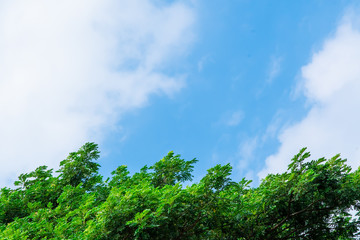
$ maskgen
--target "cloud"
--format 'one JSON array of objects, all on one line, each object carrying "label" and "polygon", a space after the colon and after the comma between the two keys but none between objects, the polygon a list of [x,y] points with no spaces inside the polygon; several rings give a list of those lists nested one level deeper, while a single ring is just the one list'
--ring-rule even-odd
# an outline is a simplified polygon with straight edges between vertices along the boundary
[{"label": "cloud", "polygon": [[198,72],[202,72],[205,65],[209,63],[209,62],[213,62],[213,60],[211,56],[210,55],[206,55],[202,57],[198,62]]},{"label": "cloud", "polygon": [[300,86],[302,86],[302,91],[311,105],[311,108],[306,117],[299,122],[286,128],[279,134],[278,138],[281,144],[277,152],[266,159],[266,166],[258,175],[261,179],[269,173],[281,172],[286,170],[292,156],[296,154],[305,145],[312,154],[312,158],[327,157],[331,157],[339,152],[343,158],[347,158],[350,165],[355,168],[359,166],[360,154],[360,129],[359,125],[360,121],[360,69],[359,65],[360,59],[360,37],[359,18],[351,13],[347,13],[339,25],[334,35],[325,41],[321,50],[313,54],[311,62],[301,69],[302,78]]},{"label": "cloud", "polygon": [[250,138],[246,140],[239,145],[238,158],[239,159],[238,168],[241,170],[239,171],[244,171],[253,160],[255,151],[257,148],[259,144],[258,138],[256,137],[254,138]]},{"label": "cloud", "polygon": [[223,113],[222,114],[219,119],[219,120],[214,123],[214,125],[234,127],[238,126],[244,118],[244,112],[240,110],[233,110],[231,111],[227,111]]},{"label": "cloud", "polygon": [[19,0],[9,0],[0,2],[0,146],[1,158],[0,185],[9,185],[19,173],[31,170],[40,165],[56,167],[69,151],[75,150],[86,141],[101,141],[105,129],[116,128],[116,124],[126,111],[144,106],[151,94],[173,94],[185,85],[181,76],[168,75],[164,73],[169,66],[170,59],[181,56],[188,48],[192,40],[192,27],[194,23],[195,14],[192,7],[180,1],[163,4],[159,1],[143,0],[105,0],[101,1],[89,0],[70,1],[38,0],[33,1]]},{"label": "cloud", "polygon": [[281,68],[282,58],[278,56],[272,56],[270,61],[268,73],[266,81],[268,83],[272,83],[272,82],[279,74],[281,70]]},{"label": "cloud", "polygon": [[242,111],[236,111],[232,113],[229,117],[229,118],[226,119],[226,125],[231,126],[236,126],[241,122],[244,117],[244,115]]},{"label": "cloud", "polygon": [[249,180],[252,180],[252,186],[257,186],[258,182],[256,178],[256,172],[253,168],[255,163],[256,166],[256,152],[263,144],[262,139],[261,139],[257,136],[250,138],[245,138],[238,147],[238,151],[236,153],[233,158],[234,159],[236,160],[234,164],[235,164],[237,172],[237,175],[241,177],[242,178],[244,177]]}]

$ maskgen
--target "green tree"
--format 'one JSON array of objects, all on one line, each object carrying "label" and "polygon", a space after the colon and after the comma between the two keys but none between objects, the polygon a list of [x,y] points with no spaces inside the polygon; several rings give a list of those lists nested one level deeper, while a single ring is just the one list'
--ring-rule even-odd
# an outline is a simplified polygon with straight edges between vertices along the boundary
[{"label": "green tree", "polygon": [[246,221],[242,221],[242,225],[247,229],[246,239],[342,239],[351,239],[355,236],[359,226],[359,222],[351,218],[350,209],[358,209],[357,205],[360,198],[359,185],[355,185],[354,176],[356,179],[360,171],[358,170],[350,174],[351,168],[345,164],[346,160],[339,158],[339,154],[328,160],[324,158],[316,160],[306,161],[310,156],[304,147],[292,160],[289,166],[288,171],[282,174],[269,174],[262,182],[259,187],[251,189],[245,196],[249,205],[248,208],[252,210],[246,217]]},{"label": "green tree", "polygon": [[84,189],[90,190],[94,188],[97,184],[101,182],[101,176],[98,175],[99,163],[93,162],[99,158],[98,144],[92,143],[86,143],[76,152],[70,153],[68,157],[64,160],[60,162],[60,169],[56,171],[60,173],[59,178],[63,186],[70,185],[75,187],[81,183]]},{"label": "green tree", "polygon": [[229,164],[216,166],[208,170],[207,174],[198,182],[183,187],[184,182],[192,180],[192,173],[196,159],[186,161],[172,152],[150,167],[145,166],[138,172],[131,175],[126,166],[122,165],[112,172],[112,177],[104,181],[98,173],[99,165],[95,162],[99,157],[98,145],[92,143],[87,143],[76,152],[70,153],[69,157],[60,163],[59,175],[55,177],[44,165],[27,174],[21,174],[15,183],[16,189],[4,188],[0,189],[0,239],[152,239],[249,239],[357,239],[360,222],[349,213],[353,210],[358,213],[360,206],[360,169],[353,171],[339,155],[329,159],[310,160],[310,155],[304,147],[291,161],[288,170],[281,174],[270,174],[256,187],[250,187],[250,180],[243,179],[237,183],[231,179],[232,168]]},{"label": "green tree", "polygon": [[155,187],[161,187],[167,185],[173,185],[177,182],[191,181],[193,176],[191,174],[192,170],[193,172],[194,165],[198,160],[194,159],[189,161],[185,161],[185,160],[180,158],[180,155],[176,155],[171,151],[162,159],[149,168],[154,170],[154,173],[152,175],[152,182]]}]

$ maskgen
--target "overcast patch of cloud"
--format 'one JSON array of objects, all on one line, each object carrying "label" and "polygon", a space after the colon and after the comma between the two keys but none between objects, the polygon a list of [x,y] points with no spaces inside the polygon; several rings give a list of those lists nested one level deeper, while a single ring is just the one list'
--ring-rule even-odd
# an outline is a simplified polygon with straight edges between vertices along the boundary
[{"label": "overcast patch of cloud", "polygon": [[291,158],[303,147],[307,147],[314,159],[325,156],[329,158],[340,152],[343,158],[347,158],[350,165],[355,168],[359,166],[360,154],[360,110],[360,69],[359,65],[360,59],[360,38],[359,17],[352,13],[348,13],[339,25],[334,35],[325,41],[321,50],[313,54],[311,62],[301,69],[302,77],[302,82],[298,85],[303,87],[302,90],[312,107],[305,118],[298,123],[284,129],[278,136],[281,145],[277,152],[266,159],[266,165],[262,171],[257,175],[262,179],[269,173],[273,173],[282,172],[286,170]]},{"label": "overcast patch of cloud", "polygon": [[75,150],[86,141],[102,141],[104,129],[113,128],[122,114],[128,110],[144,106],[151,94],[173,94],[184,86],[184,80],[179,76],[171,76],[163,73],[171,59],[186,52],[192,40],[192,28],[195,16],[192,7],[180,1],[169,4],[161,4],[157,1],[145,0],[104,0],[100,1],[90,0],[69,1],[39,0],[34,1],[18,0],[0,1],[0,149],[1,155],[0,186],[7,185],[20,173],[29,171],[40,165],[46,165],[56,168],[59,162],[71,151]]}]

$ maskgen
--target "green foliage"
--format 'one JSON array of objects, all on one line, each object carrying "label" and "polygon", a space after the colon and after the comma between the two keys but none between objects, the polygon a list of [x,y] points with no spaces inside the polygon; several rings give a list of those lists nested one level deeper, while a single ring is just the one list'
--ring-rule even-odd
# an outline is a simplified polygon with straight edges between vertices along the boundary
[{"label": "green foliage", "polygon": [[91,143],[87,143],[76,152],[70,153],[68,157],[60,163],[59,175],[55,177],[52,170],[43,165],[29,173],[21,174],[15,183],[16,189],[2,188],[0,192],[0,239],[157,239],[316,239],[356,239],[360,222],[350,214],[351,209],[358,214],[360,207],[360,169],[353,171],[338,154],[330,159],[309,160],[310,155],[304,147],[292,160],[287,171],[281,174],[269,174],[258,187],[250,187],[250,180],[243,179],[239,182],[232,181],[231,176],[232,167],[228,165],[217,165],[209,170],[199,182],[183,187],[183,183],[192,180],[192,173],[196,159],[185,161],[172,152],[150,167],[146,166],[131,176],[126,166],[122,165],[112,172],[112,177],[103,182],[98,172],[99,164],[95,162],[99,157],[98,145]]},{"label": "green foliage", "polygon": [[166,185],[173,185],[177,182],[191,181],[192,177],[191,173],[193,170],[193,165],[198,161],[195,159],[187,161],[180,159],[180,155],[176,155],[171,151],[162,159],[149,168],[154,170],[154,173],[152,175],[152,182],[155,187],[162,187]]},{"label": "green foliage", "polygon": [[90,191],[95,185],[101,181],[101,178],[98,174],[98,170],[100,166],[97,162],[93,162],[99,158],[99,153],[97,144],[93,143],[86,143],[76,152],[70,153],[68,157],[64,160],[60,162],[60,168],[57,172],[61,173],[59,177],[63,186],[70,185],[75,187],[82,183],[84,188]]}]

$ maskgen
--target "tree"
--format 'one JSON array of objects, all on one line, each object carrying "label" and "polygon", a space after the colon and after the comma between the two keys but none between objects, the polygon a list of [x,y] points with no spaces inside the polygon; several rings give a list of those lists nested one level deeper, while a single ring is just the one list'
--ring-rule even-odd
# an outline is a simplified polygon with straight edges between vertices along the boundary
[{"label": "tree", "polygon": [[192,173],[196,159],[187,161],[171,152],[152,166],[143,168],[132,176],[126,166],[122,165],[112,172],[112,177],[104,181],[98,173],[99,165],[95,162],[99,157],[98,145],[88,142],[76,152],[70,153],[69,157],[60,163],[59,176],[55,177],[44,165],[29,173],[20,175],[16,183],[17,189],[2,188],[0,192],[0,239],[174,239],[336,239],[357,239],[360,222],[349,213],[352,209],[358,214],[360,207],[360,169],[353,171],[338,154],[330,159],[309,160],[310,155],[304,147],[291,161],[288,170],[281,174],[270,174],[256,187],[250,187],[250,180],[243,179],[237,183],[231,179],[232,168],[229,164],[216,166],[208,170],[207,174],[198,182],[184,187],[183,182],[192,180]]},{"label": "tree", "polygon": [[351,173],[351,168],[345,164],[346,160],[342,159],[337,155],[328,160],[321,158],[317,160],[305,161],[310,155],[304,147],[292,160],[289,166],[288,171],[282,174],[269,174],[262,182],[259,187],[252,189],[247,193],[246,197],[249,208],[253,210],[246,217],[246,221],[245,228],[254,230],[247,232],[246,239],[295,239],[351,239],[355,236],[359,226],[359,222],[351,218],[350,211],[352,208],[358,210],[359,192],[359,185],[353,184],[357,181],[359,174],[359,170]]},{"label": "tree", "polygon": [[196,158],[189,161],[185,161],[185,160],[180,158],[180,155],[176,155],[171,151],[162,159],[149,168],[154,170],[154,173],[152,175],[152,182],[155,187],[161,187],[167,185],[175,185],[175,183],[180,182],[191,181],[193,176],[190,174],[193,170],[193,165],[197,162]]},{"label": "tree", "polygon": [[59,178],[63,186],[70,185],[75,187],[81,184],[85,189],[90,190],[96,186],[96,184],[101,183],[101,176],[98,175],[98,170],[101,165],[93,161],[96,160],[101,156],[99,156],[98,145],[94,143],[86,143],[76,152],[70,153],[68,157],[64,160],[60,162],[60,169],[56,172],[60,172]]}]

